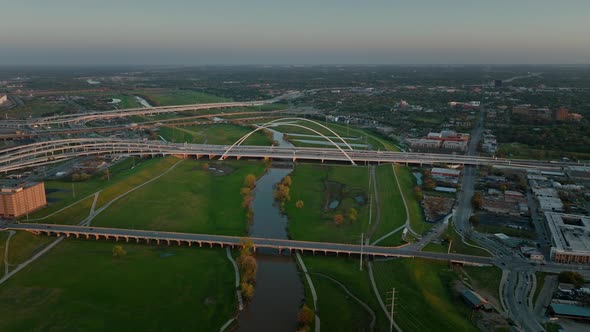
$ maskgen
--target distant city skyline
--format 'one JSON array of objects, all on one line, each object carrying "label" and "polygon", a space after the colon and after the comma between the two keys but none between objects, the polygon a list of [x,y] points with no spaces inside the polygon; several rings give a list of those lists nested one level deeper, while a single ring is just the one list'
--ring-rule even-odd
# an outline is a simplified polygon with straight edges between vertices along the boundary
[{"label": "distant city skyline", "polygon": [[19,2],[0,1],[4,15],[0,23],[0,65],[224,65],[247,64],[590,64],[590,45],[588,41],[590,1],[582,0],[551,1],[547,0],[499,0],[491,2],[460,0],[438,1],[434,0],[316,1],[282,1],[260,0],[238,1],[221,0],[204,3],[184,0],[154,1],[76,1],[70,0],[42,1],[24,0]]}]

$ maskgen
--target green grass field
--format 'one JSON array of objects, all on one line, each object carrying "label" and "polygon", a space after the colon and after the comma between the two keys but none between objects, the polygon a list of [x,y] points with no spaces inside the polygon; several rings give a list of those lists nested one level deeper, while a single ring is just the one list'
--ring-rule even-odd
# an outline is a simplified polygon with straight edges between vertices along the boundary
[{"label": "green grass field", "polygon": [[[292,200],[286,205],[285,211],[289,218],[289,232],[292,239],[303,240],[348,243],[360,243],[361,232],[368,232],[368,202],[359,203],[355,200],[355,196],[363,196],[367,201],[368,195],[368,169],[364,167],[342,166],[327,166],[315,164],[298,164],[291,175],[292,183],[290,195]],[[347,217],[350,208],[355,208],[358,212],[358,219],[353,223],[347,218],[340,227],[334,223],[333,216],[340,213]],[[334,200],[340,200],[340,205],[333,210],[328,208],[328,204]],[[296,208],[295,203],[301,199],[304,203],[304,207],[300,209]]]},{"label": "green grass field", "polygon": [[449,268],[448,263],[418,259],[396,259],[383,262],[374,262],[374,269],[375,277],[381,296],[385,298],[386,293],[395,287],[397,295],[396,314],[396,321],[404,331],[477,331],[477,329],[468,319],[470,311],[460,298],[459,293],[453,290],[453,283],[459,279],[458,273]]},{"label": "green grass field", "polygon": [[[228,124],[216,124],[212,125],[201,125],[177,127],[161,127],[156,133],[168,141],[172,142],[181,143],[185,142],[198,144],[205,143],[209,144],[230,145],[254,129],[253,127]],[[271,141],[262,131],[258,131],[248,138],[242,145],[271,146]]]},{"label": "green grass field", "polygon": [[501,308],[500,301],[500,295],[499,291],[502,274],[502,270],[493,266],[484,267],[464,266],[463,270],[468,274],[471,285],[486,298],[490,299],[490,295],[494,297],[494,303],[499,308]]},{"label": "green grass field", "polygon": [[392,167],[392,165],[382,165],[376,167],[376,178],[379,197],[379,205],[381,213],[381,220],[380,224],[371,238],[375,240],[384,235],[401,226],[405,223],[406,215],[405,209],[395,178]]},{"label": "green grass field", "polygon": [[236,305],[232,267],[222,250],[161,247],[125,244],[126,255],[117,259],[111,255],[113,243],[88,241],[66,240],[49,252],[41,259],[23,270],[15,277],[0,286],[0,306],[2,310],[1,331],[50,330],[82,331],[127,330],[151,331],[172,330],[178,331],[199,330],[218,330],[233,313]]},{"label": "green grass field", "polygon": [[377,318],[376,326],[379,331],[388,330],[388,321],[378,303],[371,286],[369,276],[365,268],[362,273],[359,269],[359,259],[353,259],[316,256],[303,256],[304,261],[310,273],[318,295],[318,307],[322,328],[331,331],[357,331],[368,330],[371,317],[363,307],[350,297],[337,285],[321,276],[313,275],[313,273],[319,273],[327,275],[337,280],[348,288],[350,292],[371,307]]},{"label": "green grass field", "polygon": [[405,198],[408,207],[410,218],[410,225],[415,232],[419,234],[423,234],[432,228],[433,224],[425,222],[423,214],[419,203],[414,192],[415,183],[413,175],[411,173],[409,168],[398,165],[395,165],[396,172],[402,188],[402,192]]},{"label": "green grass field", "polygon": [[[203,170],[203,162],[192,160],[184,160],[168,174],[121,198],[94,219],[93,224],[97,226],[160,230],[229,235],[245,235],[247,228],[246,214],[241,206],[242,198],[239,191],[247,174],[259,176],[265,171],[262,162],[226,162],[219,164],[209,161],[210,167],[220,167],[224,169],[224,173]],[[111,186],[100,193],[112,199],[120,192],[125,192],[120,186],[129,189],[147,179],[139,174],[112,188],[117,194],[111,192]],[[163,161],[167,166],[179,161],[171,158]]]}]

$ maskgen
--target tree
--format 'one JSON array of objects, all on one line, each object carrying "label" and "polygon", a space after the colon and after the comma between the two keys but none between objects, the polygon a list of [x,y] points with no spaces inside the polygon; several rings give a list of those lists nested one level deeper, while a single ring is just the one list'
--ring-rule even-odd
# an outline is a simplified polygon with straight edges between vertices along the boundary
[{"label": "tree", "polygon": [[288,186],[286,187],[290,187],[292,183],[292,181],[291,177],[287,175],[287,176],[284,177],[282,181],[283,185]]},{"label": "tree", "polygon": [[353,223],[357,220],[358,216],[358,213],[356,209],[352,208],[350,208],[348,215],[350,221]]},{"label": "tree", "polygon": [[559,274],[558,279],[560,283],[569,283],[574,285],[575,287],[579,287],[583,286],[584,282],[584,278],[579,272],[571,271],[564,271]]},{"label": "tree", "polygon": [[240,256],[237,261],[242,275],[242,279],[249,283],[254,282],[256,278],[257,264],[255,258],[251,255],[246,255],[244,256]]},{"label": "tree", "polygon": [[253,285],[249,283],[242,281],[241,284],[241,292],[244,299],[244,300],[248,302],[251,301],[254,295],[254,292],[255,290]]},{"label": "tree", "polygon": [[344,216],[341,214],[335,214],[333,218],[334,223],[336,226],[340,226],[343,222],[344,220]]},{"label": "tree", "polygon": [[126,251],[124,249],[121,245],[115,245],[112,250],[112,255],[115,257],[121,257],[125,255],[126,255]]},{"label": "tree", "polygon": [[483,202],[482,197],[480,192],[475,192],[472,198],[472,205],[474,209],[480,209],[482,205]]},{"label": "tree", "polygon": [[241,256],[245,256],[252,255],[253,242],[252,240],[247,238],[244,238],[240,240],[240,254]]},{"label": "tree", "polygon": [[248,174],[245,179],[244,182],[244,186],[245,186],[251,189],[255,187],[256,181],[256,176],[252,174]]},{"label": "tree", "polygon": [[295,205],[295,206],[299,209],[303,208],[304,204],[305,203],[301,200],[298,200]]},{"label": "tree", "polygon": [[290,188],[283,184],[281,183],[277,185],[274,196],[276,201],[283,203],[290,200]]},{"label": "tree", "polygon": [[251,189],[247,187],[244,187],[240,189],[240,194],[243,196],[249,196],[251,193]]},{"label": "tree", "polygon": [[315,317],[315,315],[314,311],[305,304],[304,304],[302,308],[300,310],[298,314],[298,323],[302,326],[306,326],[310,325],[313,321]]},{"label": "tree", "polygon": [[415,196],[417,201],[422,201],[423,197],[423,193],[420,187],[419,186],[415,186],[414,190]]},{"label": "tree", "polygon": [[202,169],[205,171],[208,171],[210,167],[209,163],[205,163],[202,165]]}]

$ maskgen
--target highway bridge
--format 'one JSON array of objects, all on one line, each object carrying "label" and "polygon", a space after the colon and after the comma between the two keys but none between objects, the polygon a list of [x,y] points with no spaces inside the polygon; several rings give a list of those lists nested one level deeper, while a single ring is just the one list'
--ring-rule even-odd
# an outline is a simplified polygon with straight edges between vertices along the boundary
[{"label": "highway bridge", "polygon": [[107,111],[96,111],[80,113],[60,115],[29,119],[27,120],[10,120],[0,121],[0,127],[9,127],[14,128],[29,127],[34,128],[55,125],[63,125],[75,123],[83,123],[94,120],[119,118],[137,115],[151,115],[165,113],[192,111],[226,108],[249,107],[261,106],[267,104],[271,104],[286,99],[297,98],[301,93],[294,91],[271,99],[254,101],[210,103],[185,105],[165,106],[136,108]]},{"label": "highway bridge", "polygon": [[231,158],[287,159],[294,161],[298,160],[363,164],[364,163],[395,163],[427,165],[439,164],[489,166],[500,166],[529,169],[561,170],[573,165],[584,165],[570,162],[553,162],[534,160],[516,160],[488,157],[461,155],[364,150],[347,150],[327,148],[278,147],[270,146],[231,146],[217,145],[170,143],[166,142],[100,138],[74,138],[60,140],[44,141],[7,148],[0,150],[0,172],[7,172],[54,163],[82,156],[110,155],[117,156],[166,156],[173,155],[187,157],[218,159]]},{"label": "highway bridge", "polygon": [[[208,247],[238,247],[246,237],[170,232],[129,229],[95,227],[49,224],[23,223],[8,224],[6,229],[13,230],[27,231],[32,233],[56,236],[64,236],[69,238],[119,241],[148,244]],[[264,238],[247,238],[252,241],[254,250],[266,248],[275,250],[279,253],[287,252],[291,253],[298,252],[316,254],[358,256],[363,255],[376,258],[399,257],[414,257],[441,260],[470,265],[492,265],[492,258],[459,254],[449,254],[411,250],[405,250],[404,248],[384,247],[365,245],[301,241]]]}]

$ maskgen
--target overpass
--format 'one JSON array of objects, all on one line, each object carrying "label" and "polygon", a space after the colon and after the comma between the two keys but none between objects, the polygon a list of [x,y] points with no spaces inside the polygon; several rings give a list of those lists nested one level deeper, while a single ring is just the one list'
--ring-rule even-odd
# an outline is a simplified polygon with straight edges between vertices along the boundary
[{"label": "overpass", "polygon": [[148,141],[102,138],[73,138],[60,140],[44,141],[11,147],[0,150],[0,172],[6,172],[45,165],[83,156],[109,155],[126,156],[166,156],[173,155],[200,158],[246,158],[299,160],[348,163],[352,161],[357,164],[370,163],[396,163],[428,165],[441,164],[485,166],[499,166],[529,169],[561,170],[574,165],[586,165],[572,162],[557,162],[533,160],[515,160],[489,157],[462,155],[365,150],[349,150],[345,153],[341,150],[329,148],[315,148],[260,146],[236,146],[229,149],[229,146],[219,145],[173,143],[157,141]]},{"label": "overpass", "polygon": [[6,229],[13,230],[27,231],[36,234],[59,236],[64,236],[68,238],[120,241],[134,243],[143,243],[147,244],[210,247],[238,247],[244,239],[251,240],[255,251],[259,249],[273,249],[280,253],[286,252],[291,253],[297,252],[340,256],[341,255],[353,256],[364,255],[376,258],[399,257],[414,257],[448,261],[470,265],[492,265],[493,258],[458,254],[450,254],[409,250],[403,248],[381,247],[366,245],[347,244],[335,243],[300,241],[280,239],[260,238],[250,238],[231,236],[185,233],[142,230],[80,226],[49,224],[21,223],[8,224]]},{"label": "overpass", "polygon": [[237,102],[226,102],[197,104],[166,106],[147,107],[124,109],[108,111],[94,111],[90,112],[60,115],[29,119],[27,120],[14,120],[0,121],[0,127],[31,127],[35,128],[40,126],[61,125],[76,123],[83,123],[94,120],[126,117],[136,115],[148,115],[166,113],[204,110],[225,108],[250,107],[261,106],[267,104],[271,104],[286,99],[297,98],[301,92],[294,91],[271,99],[264,100]]}]

